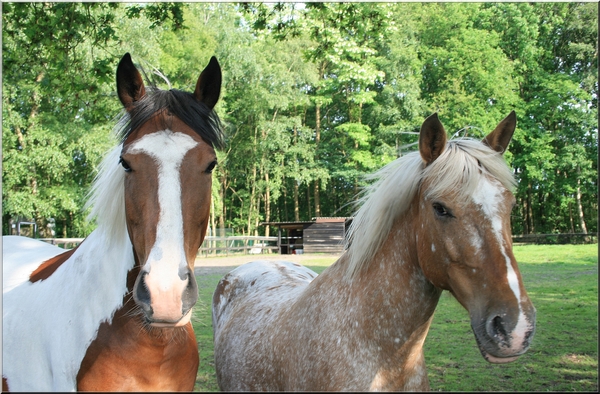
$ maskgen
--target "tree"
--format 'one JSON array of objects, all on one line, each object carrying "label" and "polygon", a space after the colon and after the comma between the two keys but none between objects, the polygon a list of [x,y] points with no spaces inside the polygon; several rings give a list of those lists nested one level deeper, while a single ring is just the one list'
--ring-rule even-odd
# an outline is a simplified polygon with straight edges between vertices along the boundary
[{"label": "tree", "polygon": [[587,232],[587,219],[597,225],[597,126],[595,116],[597,109],[597,26],[593,21],[597,16],[597,8],[588,4],[514,4],[504,3],[494,6],[486,5],[478,22],[482,27],[492,29],[500,35],[500,45],[514,64],[518,73],[519,93],[522,105],[519,129],[511,148],[513,164],[519,184],[517,197],[520,202],[520,220],[515,221],[515,231],[525,233],[542,232]]},{"label": "tree", "polygon": [[91,171],[97,162],[99,153],[108,142],[108,133],[105,127],[94,127],[95,122],[113,116],[115,108],[104,92],[108,91],[107,85],[112,79],[112,61],[98,48],[107,48],[115,39],[112,28],[115,6],[110,4],[14,3],[3,6],[3,153],[3,215],[4,233],[8,233],[11,219],[20,217],[37,221],[41,236],[50,236],[47,218],[55,218],[58,232],[68,236],[67,228],[74,228],[76,232],[85,231],[82,220],[77,214],[84,198],[84,189],[93,175]]},{"label": "tree", "polygon": [[[81,208],[101,156],[112,142],[110,135],[111,122],[120,107],[114,95],[114,72],[118,58],[122,55],[116,30],[117,20],[124,17],[126,9],[115,3],[10,3],[3,6],[3,233],[8,234],[13,220],[34,219],[42,236],[52,236],[52,226],[55,222],[57,235],[68,236],[85,235],[93,229],[86,222]],[[173,13],[182,6],[175,5],[167,10]],[[161,16],[157,9],[153,17]]]},{"label": "tree", "polygon": [[3,233],[9,233],[10,220],[35,218],[42,235],[50,235],[49,223],[60,236],[86,235],[91,229],[81,208],[101,154],[114,142],[109,135],[121,107],[114,93],[114,69],[122,53],[129,52],[159,86],[190,90],[202,65],[215,54],[223,68],[223,90],[216,109],[226,127],[227,149],[217,153],[220,162],[214,173],[211,228],[230,228],[241,234],[269,233],[260,221],[309,220],[316,216],[351,216],[352,202],[368,174],[416,146],[418,128],[426,117],[437,111],[452,135],[481,138],[513,109],[518,113],[517,131],[505,157],[518,179],[512,232],[597,232],[597,7],[588,3],[263,3],[160,3],[152,4],[92,3],[7,3],[3,5]]},{"label": "tree", "polygon": [[483,136],[513,109],[519,106],[518,87],[513,77],[514,71],[513,65],[499,46],[499,38],[496,32],[479,29],[474,25],[473,20],[478,11],[479,4],[468,5],[451,3],[435,4],[427,4],[427,10],[422,21],[424,27],[421,56],[423,63],[422,93],[430,108],[430,112],[438,112],[441,117],[447,116],[450,120],[445,122],[451,132],[455,132],[467,126],[475,126],[481,131],[473,136]]}]

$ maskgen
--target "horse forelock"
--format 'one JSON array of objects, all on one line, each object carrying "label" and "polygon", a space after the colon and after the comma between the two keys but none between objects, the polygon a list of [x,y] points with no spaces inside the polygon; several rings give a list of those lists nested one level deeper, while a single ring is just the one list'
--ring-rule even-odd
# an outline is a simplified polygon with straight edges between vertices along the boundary
[{"label": "horse forelock", "polygon": [[501,154],[489,148],[478,140],[465,138],[450,141],[441,156],[423,171],[422,182],[427,182],[428,188],[425,192],[425,198],[430,200],[446,196],[451,196],[463,205],[472,196],[480,181],[481,176],[489,176],[497,180],[507,189],[512,191],[516,184],[512,173]]},{"label": "horse forelock", "polygon": [[367,178],[376,181],[364,189],[361,197],[357,202],[358,209],[346,237],[346,245],[349,261],[347,276],[350,280],[357,276],[380,247],[390,231],[395,220],[409,208],[411,202],[421,186],[425,183],[429,186],[424,192],[425,199],[433,199],[443,196],[450,196],[460,203],[465,203],[474,192],[482,176],[489,176],[496,179],[506,188],[512,191],[516,184],[512,173],[501,155],[475,139],[463,138],[449,141],[443,153],[430,166],[425,166],[418,151],[412,152],[390,163]]},{"label": "horse forelock", "polygon": [[215,148],[220,149],[224,148],[224,139],[223,128],[219,118],[215,111],[209,108],[195,98],[193,94],[175,89],[163,90],[150,86],[146,91],[146,95],[140,100],[134,103],[133,107],[123,115],[118,124],[117,133],[123,142],[129,134],[160,113],[166,111],[172,114],[181,120],[192,129],[208,143]]}]

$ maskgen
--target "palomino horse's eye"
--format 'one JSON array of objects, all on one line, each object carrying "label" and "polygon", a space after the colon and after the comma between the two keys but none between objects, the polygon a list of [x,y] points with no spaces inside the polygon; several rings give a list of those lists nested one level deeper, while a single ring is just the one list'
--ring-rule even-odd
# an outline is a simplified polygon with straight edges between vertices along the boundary
[{"label": "palomino horse's eye", "polygon": [[119,163],[122,165],[126,173],[127,172],[131,172],[132,170],[128,163],[121,157],[120,158]]},{"label": "palomino horse's eye", "polygon": [[205,171],[205,172],[209,174],[213,171],[217,164],[217,161],[212,161],[214,162],[211,162]]},{"label": "palomino horse's eye", "polygon": [[442,217],[452,217],[452,216],[446,207],[439,203],[434,203],[433,206],[435,212],[437,216]]}]

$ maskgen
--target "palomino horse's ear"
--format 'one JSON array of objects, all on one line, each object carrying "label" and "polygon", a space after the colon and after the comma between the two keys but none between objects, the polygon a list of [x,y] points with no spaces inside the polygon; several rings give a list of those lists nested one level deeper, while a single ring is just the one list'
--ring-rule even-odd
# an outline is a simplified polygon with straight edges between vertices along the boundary
[{"label": "palomino horse's ear", "polygon": [[221,69],[216,57],[212,56],[209,63],[200,75],[196,85],[194,95],[196,99],[208,106],[212,110],[219,99],[222,80],[222,76]]},{"label": "palomino horse's ear", "polygon": [[446,132],[436,113],[428,117],[423,123],[421,127],[419,139],[419,150],[422,158],[428,166],[441,155],[445,148],[447,140]]},{"label": "palomino horse's ear", "polygon": [[492,132],[482,140],[483,143],[499,153],[504,153],[512,137],[516,127],[516,114],[514,110],[503,120],[502,120]]},{"label": "palomino horse's ear", "polygon": [[142,77],[132,62],[130,54],[126,53],[121,59],[117,68],[117,73],[116,77],[117,81],[117,90],[119,98],[126,110],[130,110],[134,102],[140,100],[145,94],[145,89]]}]

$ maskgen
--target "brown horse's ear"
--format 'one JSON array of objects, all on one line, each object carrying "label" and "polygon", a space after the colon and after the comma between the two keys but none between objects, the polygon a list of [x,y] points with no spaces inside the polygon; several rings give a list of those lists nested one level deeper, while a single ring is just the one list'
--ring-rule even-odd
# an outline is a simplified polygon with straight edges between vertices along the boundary
[{"label": "brown horse's ear", "polygon": [[511,111],[511,112],[505,119],[501,121],[491,133],[482,140],[483,143],[488,146],[492,149],[500,153],[504,153],[512,137],[516,127],[516,115],[515,111]]},{"label": "brown horse's ear", "polygon": [[222,80],[222,76],[221,69],[216,57],[212,56],[207,66],[201,73],[197,82],[194,94],[196,99],[208,106],[212,110],[219,99]]},{"label": "brown horse's ear", "polygon": [[421,127],[419,139],[419,148],[422,159],[429,165],[441,155],[446,146],[447,139],[446,132],[436,113],[428,117],[423,123]]},{"label": "brown horse's ear", "polygon": [[121,59],[117,68],[117,73],[116,77],[117,81],[117,90],[119,98],[126,110],[130,110],[134,102],[140,100],[145,94],[145,87],[141,75],[132,62],[130,54],[126,53]]}]

